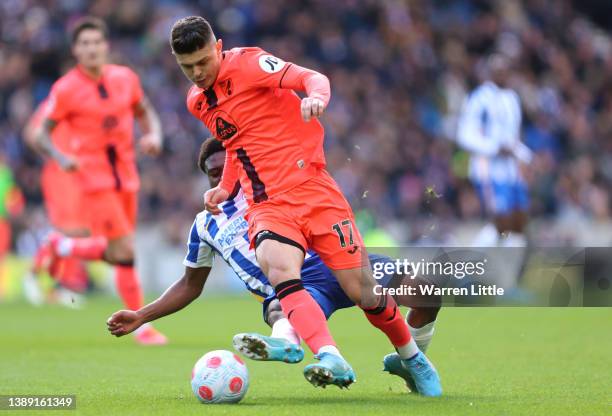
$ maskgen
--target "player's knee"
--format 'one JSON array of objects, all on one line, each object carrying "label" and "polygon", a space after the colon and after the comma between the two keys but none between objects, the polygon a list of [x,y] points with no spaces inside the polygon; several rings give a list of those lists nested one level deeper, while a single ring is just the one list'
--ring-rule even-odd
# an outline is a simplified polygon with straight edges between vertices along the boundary
[{"label": "player's knee", "polygon": [[334,274],[348,298],[359,307],[364,308],[368,308],[377,303],[378,299],[375,288],[376,282],[371,276],[360,269],[352,269],[350,270],[335,270]]},{"label": "player's knee", "polygon": [[264,271],[270,282],[274,287],[281,283],[288,280],[300,278],[300,273],[293,265],[283,262],[277,262],[273,264],[268,264],[267,273]]},{"label": "player's knee", "polygon": [[270,239],[264,239],[258,245],[256,249],[256,256],[262,270],[272,285],[275,286],[287,280],[300,278],[300,270],[304,257],[303,252],[294,246]]},{"label": "player's knee", "polygon": [[109,243],[106,254],[106,257],[109,262],[116,264],[124,264],[133,263],[135,257],[134,246],[131,238],[125,237],[109,241]]},{"label": "player's knee", "polygon": [[378,297],[375,293],[373,288],[366,285],[362,285],[358,282],[351,282],[350,284],[342,286],[343,290],[349,299],[358,307],[367,309],[372,307],[376,305],[378,301]]},{"label": "player's knee", "polygon": [[274,256],[267,256],[266,255],[258,257],[258,261],[262,270],[272,285],[275,286],[285,281],[292,279],[300,279],[300,268],[301,264],[292,260],[291,258],[285,258],[281,256],[278,257]]}]

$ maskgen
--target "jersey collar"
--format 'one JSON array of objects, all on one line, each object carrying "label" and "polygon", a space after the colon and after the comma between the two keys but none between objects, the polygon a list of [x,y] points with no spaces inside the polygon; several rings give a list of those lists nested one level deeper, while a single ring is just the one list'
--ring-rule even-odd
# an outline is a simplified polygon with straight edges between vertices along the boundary
[{"label": "jersey collar", "polygon": [[94,78],[84,70],[80,64],[77,64],[75,67],[77,73],[83,78],[87,80],[97,84],[101,82],[104,77],[105,74],[107,69],[107,65],[103,65],[101,73],[98,78]]},{"label": "jersey collar", "polygon": [[226,60],[227,51],[223,51],[222,54],[222,58],[220,67],[219,72],[216,78],[214,83],[207,89],[206,90],[202,89],[200,89],[202,93],[206,93],[206,91],[211,90],[212,90],[225,80],[225,72],[226,65],[224,65],[224,64]]}]

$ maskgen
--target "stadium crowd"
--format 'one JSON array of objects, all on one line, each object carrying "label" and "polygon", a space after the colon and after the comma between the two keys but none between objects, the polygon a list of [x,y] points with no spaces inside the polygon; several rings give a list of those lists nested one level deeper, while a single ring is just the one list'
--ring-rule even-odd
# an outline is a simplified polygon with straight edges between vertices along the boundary
[{"label": "stadium crowd", "polygon": [[[163,222],[169,239],[183,243],[186,224],[201,207],[206,181],[196,170],[195,159],[200,142],[208,134],[185,108],[185,93],[189,86],[175,62],[168,45],[169,28],[176,19],[191,14],[206,16],[223,39],[225,47],[257,45],[280,57],[323,72],[331,78],[333,98],[323,120],[326,126],[326,149],[329,168],[365,224],[384,226],[394,223],[420,223],[414,219],[434,217],[441,223],[478,218],[481,214],[477,197],[466,179],[467,155],[454,144],[457,115],[467,93],[481,81],[484,58],[494,51],[504,53],[514,61],[510,85],[519,93],[523,108],[523,140],[535,153],[535,159],[525,172],[530,188],[531,214],[540,217],[590,218],[597,221],[611,220],[612,188],[612,44],[610,35],[575,10],[569,1],[410,1],[392,0],[294,1],[272,0],[199,1],[37,0],[5,0],[0,3],[0,146],[29,205],[20,227],[37,227],[41,203],[39,180],[41,161],[22,141],[22,128],[37,104],[46,97],[52,83],[72,64],[66,28],[77,18],[87,13],[102,17],[109,23],[114,61],[132,66],[141,76],[144,88],[161,116],[165,139],[165,151],[160,159],[141,158],[141,222]],[[426,231],[413,229],[402,242],[413,240]]]}]

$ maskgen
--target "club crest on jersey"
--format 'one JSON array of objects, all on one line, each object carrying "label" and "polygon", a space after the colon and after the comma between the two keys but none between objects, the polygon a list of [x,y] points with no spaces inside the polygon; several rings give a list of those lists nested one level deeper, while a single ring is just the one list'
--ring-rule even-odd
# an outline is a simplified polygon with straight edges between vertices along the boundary
[{"label": "club crest on jersey", "polygon": [[215,131],[217,139],[223,141],[232,138],[236,134],[238,130],[235,124],[233,124],[225,119],[219,115],[217,115],[214,120],[215,126]]},{"label": "club crest on jersey", "polygon": [[232,83],[231,79],[226,79],[228,80],[221,81],[220,84],[221,89],[224,91],[225,95],[230,96],[232,96],[231,95],[233,91],[232,87]]},{"label": "club crest on jersey", "polygon": [[108,115],[104,117],[102,124],[102,128],[107,131],[111,130],[117,127],[119,123],[117,117],[113,115]]},{"label": "club crest on jersey", "polygon": [[259,59],[259,65],[262,70],[267,73],[275,73],[280,71],[285,65],[285,61],[279,58],[275,57],[271,55],[262,55]]}]

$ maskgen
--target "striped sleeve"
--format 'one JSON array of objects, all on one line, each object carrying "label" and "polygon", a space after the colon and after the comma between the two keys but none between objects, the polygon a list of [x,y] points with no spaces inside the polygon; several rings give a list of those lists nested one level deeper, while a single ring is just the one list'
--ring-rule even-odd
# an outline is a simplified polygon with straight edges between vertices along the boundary
[{"label": "striped sleeve", "polygon": [[201,238],[198,232],[198,219],[197,217],[191,228],[187,242],[187,253],[183,262],[183,265],[193,268],[212,267],[214,257],[214,253],[210,245],[205,240]]}]

